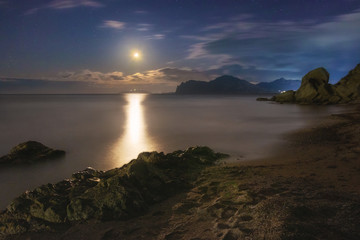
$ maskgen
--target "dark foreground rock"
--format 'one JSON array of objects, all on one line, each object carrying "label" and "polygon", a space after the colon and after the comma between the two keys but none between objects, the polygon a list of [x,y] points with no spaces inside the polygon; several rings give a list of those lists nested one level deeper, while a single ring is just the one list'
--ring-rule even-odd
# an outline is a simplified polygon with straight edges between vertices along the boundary
[{"label": "dark foreground rock", "polygon": [[302,80],[300,88],[296,91],[287,91],[278,95],[274,96],[271,100],[282,103],[293,102],[291,103],[310,104],[333,104],[354,102],[360,100],[360,63],[354,69],[350,71],[348,75],[341,79],[337,84],[333,85],[329,84],[329,74],[326,69],[322,68],[318,68],[311,71],[304,76]]},{"label": "dark foreground rock", "polygon": [[15,164],[28,163],[32,163],[45,160],[59,158],[65,156],[65,151],[59,150],[55,150],[35,141],[28,141],[18,145],[11,149],[10,153],[0,158],[0,164]]},{"label": "dark foreground rock", "polygon": [[0,216],[0,237],[13,234],[18,234],[30,231],[34,232],[50,230],[67,227],[79,222],[85,222],[92,219],[100,221],[115,220],[123,220],[143,214],[150,206],[167,198],[191,186],[191,182],[195,179],[202,169],[213,164],[219,159],[227,155],[214,152],[206,147],[195,147],[182,151],[178,151],[167,154],[155,152],[146,152],[139,154],[138,158],[120,168],[107,171],[99,171],[89,168],[73,174],[71,178],[55,184],[49,184],[41,186],[31,191],[26,192],[14,200]]}]

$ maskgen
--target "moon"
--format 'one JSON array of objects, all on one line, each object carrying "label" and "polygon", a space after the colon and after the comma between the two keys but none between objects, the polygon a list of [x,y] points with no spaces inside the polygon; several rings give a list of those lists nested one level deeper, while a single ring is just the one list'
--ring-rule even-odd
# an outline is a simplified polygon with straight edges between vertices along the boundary
[{"label": "moon", "polygon": [[132,59],[135,60],[140,60],[141,58],[141,54],[138,50],[134,50],[131,55]]}]

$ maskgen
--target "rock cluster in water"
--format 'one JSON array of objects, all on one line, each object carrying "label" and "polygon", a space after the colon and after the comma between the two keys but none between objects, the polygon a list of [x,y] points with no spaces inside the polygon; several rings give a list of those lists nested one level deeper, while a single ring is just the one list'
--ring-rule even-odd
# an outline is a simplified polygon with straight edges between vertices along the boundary
[{"label": "rock cluster in water", "polygon": [[209,147],[193,147],[183,151],[177,151],[167,154],[155,152],[146,152],[139,154],[138,158],[120,168],[104,171],[99,171],[89,168],[73,174],[71,178],[54,184],[47,184],[26,192],[14,200],[0,216],[0,235],[18,234],[28,231],[39,231],[53,229],[59,226],[70,225],[77,222],[83,222],[94,218],[99,221],[128,219],[143,213],[153,204],[161,201],[187,188],[204,167],[214,164],[219,159],[227,155],[213,152]]},{"label": "rock cluster in water", "polygon": [[304,104],[330,104],[347,103],[356,101],[360,100],[360,63],[355,68],[348,73],[348,75],[341,79],[337,84],[333,85],[328,83],[329,79],[329,74],[326,69],[322,68],[318,68],[311,71],[304,76],[302,80],[300,88],[296,91],[287,91],[283,93],[279,94],[275,96],[270,100],[282,103],[290,102]]},{"label": "rock cluster in water", "polygon": [[4,156],[0,157],[0,164],[12,164],[31,163],[51,159],[59,158],[65,156],[65,151],[59,150],[55,150],[35,141],[28,141],[18,145],[11,149],[10,153]]}]

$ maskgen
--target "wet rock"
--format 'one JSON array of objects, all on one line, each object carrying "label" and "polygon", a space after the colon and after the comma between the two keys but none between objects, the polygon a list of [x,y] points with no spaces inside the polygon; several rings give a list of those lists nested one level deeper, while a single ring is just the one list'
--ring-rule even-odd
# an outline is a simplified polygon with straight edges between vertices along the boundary
[{"label": "wet rock", "polygon": [[0,164],[14,164],[31,163],[51,159],[60,158],[65,156],[65,151],[59,150],[55,150],[35,141],[28,141],[18,145],[11,149],[10,153],[0,158]]}]

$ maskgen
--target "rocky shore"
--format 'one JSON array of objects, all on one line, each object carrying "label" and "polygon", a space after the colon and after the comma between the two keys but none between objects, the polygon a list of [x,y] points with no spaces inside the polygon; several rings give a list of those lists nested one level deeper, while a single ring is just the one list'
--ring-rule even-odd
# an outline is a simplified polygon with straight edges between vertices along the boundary
[{"label": "rocky shore", "polygon": [[[360,232],[358,228],[360,221],[360,157],[360,114],[358,110],[347,114],[335,115],[313,127],[299,131],[288,136],[288,144],[282,147],[275,156],[255,162],[244,162],[236,164],[214,164],[223,155],[215,153],[207,147],[193,148],[164,155],[160,153],[143,153],[135,160],[121,168],[103,172],[90,169],[74,174],[71,179],[55,184],[44,185],[17,198],[0,217],[0,229],[5,239],[151,239],[328,239],[360,239]],[[10,235],[4,233],[23,233]]]},{"label": "rocky shore", "polygon": [[0,236],[5,236],[27,232],[54,231],[58,229],[69,227],[80,222],[86,222],[90,220],[104,221],[115,220],[124,220],[144,214],[151,205],[162,201],[188,188],[204,168],[212,165],[218,160],[228,155],[217,153],[206,147],[197,147],[166,154],[154,152],[145,152],[140,154],[138,158],[118,169],[114,169],[104,172],[89,168],[73,174],[71,178],[54,184],[43,185],[31,191],[26,192],[14,200],[0,216]]},{"label": "rocky shore", "polygon": [[355,102],[360,102],[360,64],[359,64],[335,85],[329,84],[329,74],[326,69],[321,67],[313,70],[306,74],[302,79],[300,88],[296,91],[290,90],[274,96],[270,99],[258,98],[259,101],[269,100],[281,103],[315,104],[339,104]]}]

